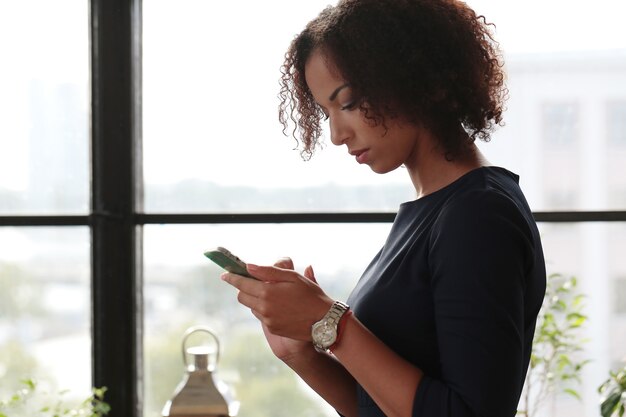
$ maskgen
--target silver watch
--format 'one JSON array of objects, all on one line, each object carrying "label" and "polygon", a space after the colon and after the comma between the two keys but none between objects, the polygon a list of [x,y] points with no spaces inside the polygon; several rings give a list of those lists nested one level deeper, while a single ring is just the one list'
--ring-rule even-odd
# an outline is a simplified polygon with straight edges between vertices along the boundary
[{"label": "silver watch", "polygon": [[312,341],[315,348],[318,352],[327,352],[330,347],[336,342],[338,334],[338,326],[342,317],[349,309],[348,305],[339,301],[335,301],[329,310],[322,319],[312,325]]}]

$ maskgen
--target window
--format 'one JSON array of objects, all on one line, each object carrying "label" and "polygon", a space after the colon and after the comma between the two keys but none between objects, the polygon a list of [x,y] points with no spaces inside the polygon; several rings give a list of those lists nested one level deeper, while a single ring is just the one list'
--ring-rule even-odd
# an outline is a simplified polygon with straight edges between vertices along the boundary
[{"label": "window", "polygon": [[0,51],[3,61],[0,71],[0,178],[0,214],[87,214],[89,202],[89,141],[89,61],[87,3],[67,0],[48,2],[29,0],[17,2],[0,0]]},{"label": "window", "polygon": [[[342,298],[382,243],[399,202],[415,198],[402,169],[388,176],[372,175],[331,144],[306,163],[292,149],[296,143],[282,136],[276,117],[276,82],[282,54],[293,34],[328,2],[324,1],[210,2],[198,0],[98,0],[0,1],[0,52],[15,64],[0,67],[0,295],[0,378],[32,370],[53,376],[60,388],[68,388],[68,378],[85,390],[90,384],[110,386],[106,397],[118,415],[156,417],[182,373],[178,343],[186,326],[201,324],[213,326],[224,343],[219,377],[236,387],[242,406],[240,417],[266,416],[263,407],[252,407],[254,396],[289,388],[293,402],[281,403],[286,414],[335,415],[274,361],[261,340],[258,326],[215,277],[217,271],[201,255],[206,246],[229,245],[243,258],[271,262],[277,253],[291,255],[297,263],[313,263],[328,292]],[[603,142],[619,141],[623,106],[604,112],[606,102],[626,95],[623,68],[626,58],[626,35],[618,17],[623,16],[602,2],[592,8],[571,7],[567,17],[558,12],[558,2],[543,2],[539,14],[536,7],[484,0],[469,3],[495,23],[507,57],[511,93],[505,127],[497,130],[492,143],[480,145],[491,161],[517,171],[542,230],[549,272],[577,275],[589,299],[588,353],[594,360],[585,371],[582,404],[559,398],[558,414],[577,417],[597,413],[597,387],[623,350],[621,314],[611,291],[619,293],[624,272],[621,252],[626,206],[607,197],[607,176],[626,178],[623,163],[604,169],[607,153]],[[57,361],[59,368],[39,367],[40,358],[60,357],[58,341],[73,361]],[[582,34],[575,22],[578,15],[599,26]],[[520,24],[533,18],[536,39]],[[14,371],[14,354],[21,354],[24,370]],[[256,64],[252,69],[240,52],[251,53]],[[556,25],[564,36],[552,36]]]},{"label": "window", "polygon": [[615,312],[622,315],[626,314],[626,308],[623,301],[626,299],[626,278],[622,277],[614,278],[614,284],[613,301],[612,301],[614,308]]},{"label": "window", "polygon": [[607,126],[609,143],[618,146],[626,145],[626,101],[613,101],[607,107]]},{"label": "window", "polygon": [[0,349],[0,376],[3,382],[0,388],[0,398],[4,399],[19,388],[23,388],[21,381],[30,378],[45,381],[54,389],[70,389],[70,396],[87,397],[91,383],[90,367],[91,363],[90,320],[89,235],[86,227],[61,228],[5,227],[0,229]]},{"label": "window", "polygon": [[[44,381],[51,391],[69,389],[68,399],[88,397],[91,385],[91,330],[89,230],[86,217],[89,210],[89,50],[88,3],[68,0],[50,2],[33,0],[15,1],[0,0],[0,53],[3,62],[0,69],[0,264],[0,398],[5,399],[18,388],[23,388],[21,381],[30,377]],[[66,228],[35,224],[60,222],[70,223]],[[51,216],[44,222],[40,216]]]},{"label": "window", "polygon": [[626,204],[626,175],[624,175],[624,160],[626,160],[626,101],[622,100],[610,100],[606,106],[606,124],[607,133],[606,160],[605,170],[607,177],[607,182],[609,189],[609,207],[613,208],[624,207]]},{"label": "window", "polygon": [[543,134],[545,143],[556,146],[571,146],[578,141],[578,106],[574,103],[546,103],[542,109]]},{"label": "window", "polygon": [[[332,145],[325,134],[325,148],[305,163],[293,149],[297,145],[293,138],[284,137],[278,119],[278,77],[285,50],[295,33],[320,9],[327,5],[327,1],[317,0],[296,7],[284,2],[223,2],[218,5],[204,1],[151,0],[143,5],[143,132],[145,195],[145,212],[150,213],[168,212],[205,213],[352,211],[394,211],[399,203],[413,198],[415,193],[402,170],[383,176],[368,176],[366,167],[355,164],[344,149]],[[237,16],[237,24],[233,25],[228,16]],[[244,6],[247,13],[238,12]]]},{"label": "window", "polygon": [[[181,338],[186,328],[195,325],[205,325],[214,330],[223,349],[215,373],[233,388],[241,405],[239,415],[264,416],[309,414],[316,415],[333,415],[325,412],[325,406],[299,382],[294,374],[275,361],[260,331],[260,326],[249,310],[237,304],[234,290],[219,279],[220,270],[202,256],[202,249],[217,242],[229,248],[236,248],[238,256],[252,262],[273,263],[277,253],[289,254],[300,271],[309,263],[316,266],[316,275],[327,292],[337,299],[345,299],[368,262],[377,252],[388,231],[389,224],[358,224],[278,224],[188,225],[147,225],[144,231],[144,321],[145,383],[146,400],[144,406],[146,416],[159,416],[163,406],[182,377],[183,367],[180,355]],[[260,399],[278,398],[282,401],[264,401]]]}]

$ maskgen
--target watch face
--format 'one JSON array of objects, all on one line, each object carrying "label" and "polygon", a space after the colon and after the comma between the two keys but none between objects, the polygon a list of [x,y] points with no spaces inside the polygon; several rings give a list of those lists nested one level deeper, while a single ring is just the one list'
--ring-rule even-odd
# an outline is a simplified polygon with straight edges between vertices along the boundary
[{"label": "watch face", "polygon": [[334,326],[331,326],[326,323],[317,323],[312,330],[312,336],[313,340],[316,344],[326,348],[330,346],[335,342],[336,338],[336,330]]}]

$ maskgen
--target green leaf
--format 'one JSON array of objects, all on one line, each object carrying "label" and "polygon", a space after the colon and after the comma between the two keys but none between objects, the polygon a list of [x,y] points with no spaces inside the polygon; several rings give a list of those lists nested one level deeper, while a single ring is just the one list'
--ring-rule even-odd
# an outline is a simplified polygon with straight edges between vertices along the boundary
[{"label": "green leaf", "polygon": [[100,388],[94,388],[93,390],[93,394],[95,397],[99,399],[103,399],[104,397],[105,392],[107,391],[107,387],[102,387]]},{"label": "green leaf", "polygon": [[573,298],[572,305],[574,307],[579,307],[582,303],[582,302],[586,297],[585,295],[581,294],[580,294]]},{"label": "green leaf", "polygon": [[620,393],[613,393],[607,397],[601,404],[601,413],[602,417],[610,417],[614,410],[615,410],[618,403],[620,399]]},{"label": "green leaf", "polygon": [[36,386],[36,383],[31,379],[28,379],[20,381],[27,386],[30,390],[35,390]]},{"label": "green leaf", "polygon": [[582,401],[582,399],[578,392],[572,389],[565,389],[564,392],[571,395],[580,401]]}]

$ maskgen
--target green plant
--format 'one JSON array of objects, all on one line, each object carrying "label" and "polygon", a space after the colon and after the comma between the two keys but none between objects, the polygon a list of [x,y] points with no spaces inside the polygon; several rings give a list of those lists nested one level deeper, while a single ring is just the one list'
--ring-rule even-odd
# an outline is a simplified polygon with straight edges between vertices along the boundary
[{"label": "green plant", "polygon": [[577,281],[575,277],[565,277],[560,274],[552,274],[548,277],[544,301],[537,320],[529,368],[525,383],[524,392],[517,415],[532,417],[543,407],[548,399],[554,400],[554,395],[560,391],[580,399],[579,395],[575,388],[581,381],[580,376],[582,369],[589,361],[580,358],[580,354],[584,340],[581,334],[581,327],[587,321],[587,316],[582,313],[584,296],[576,291]]},{"label": "green plant", "polygon": [[624,415],[626,408],[626,365],[622,369],[617,372],[610,371],[610,378],[608,379],[599,386],[598,391],[602,396],[601,401],[601,416],[606,417],[617,416],[621,417]]},{"label": "green plant", "polygon": [[7,400],[0,401],[0,417],[15,417],[35,415],[43,417],[48,416],[52,417],[71,416],[102,417],[108,414],[110,410],[110,406],[104,401],[104,396],[106,391],[106,387],[98,388],[94,388],[90,396],[84,400],[75,404],[69,405],[70,401],[63,398],[68,394],[67,390],[58,392],[53,394],[41,390],[36,382],[31,379],[22,381],[24,387],[18,390]]}]

